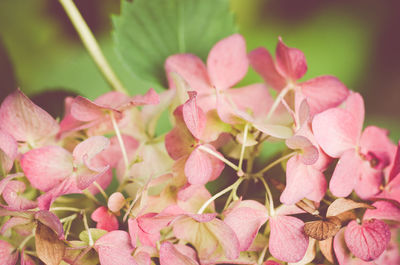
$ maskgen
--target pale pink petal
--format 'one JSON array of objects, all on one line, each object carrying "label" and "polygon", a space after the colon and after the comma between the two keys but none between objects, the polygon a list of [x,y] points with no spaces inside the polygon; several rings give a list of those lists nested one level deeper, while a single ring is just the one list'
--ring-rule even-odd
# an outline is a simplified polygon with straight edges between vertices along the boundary
[{"label": "pale pink petal", "polygon": [[189,100],[184,104],[183,105],[183,118],[187,127],[192,134],[195,138],[200,139],[205,128],[206,122],[206,118],[205,114],[201,108],[197,106],[196,99],[197,93],[192,91],[193,92],[188,92],[189,96]]},{"label": "pale pink petal", "polygon": [[93,136],[78,144],[75,148],[72,155],[73,155],[74,161],[75,163],[82,164],[84,163],[84,157],[86,157],[86,159],[90,164],[90,160],[102,151],[106,149],[109,146],[110,142],[106,137],[102,136]]},{"label": "pale pink petal", "polygon": [[302,151],[299,155],[301,159],[302,162],[306,165],[311,165],[315,163],[318,159],[319,153],[317,148],[312,144],[310,140],[303,136],[299,135],[295,135],[285,141],[286,145],[290,148],[296,150],[296,149],[300,149]]},{"label": "pale pink petal", "polygon": [[269,249],[272,256],[280,260],[288,262],[297,262],[301,260],[304,256],[307,250],[309,241],[308,237],[304,233],[304,225],[303,221],[294,217],[288,216],[276,216],[270,218],[270,224],[271,230],[269,244]]},{"label": "pale pink petal", "polygon": [[88,163],[85,160],[85,167],[81,167],[78,171],[76,177],[75,175],[76,185],[80,190],[83,190],[87,188],[95,181],[102,176],[102,175],[107,173],[109,169],[109,166],[104,167],[102,168],[98,168],[90,167]]},{"label": "pale pink petal", "polygon": [[13,166],[13,163],[18,153],[18,147],[17,143],[14,138],[10,134],[5,131],[0,129],[0,174],[2,174],[2,167],[5,172],[9,172]]},{"label": "pale pink petal", "polygon": [[45,210],[41,210],[37,212],[36,212],[34,216],[36,220],[37,220],[51,229],[56,233],[59,239],[63,239],[64,237],[63,225],[61,223],[58,217],[53,213],[49,211]]},{"label": "pale pink petal", "polygon": [[314,115],[330,108],[336,107],[340,105],[348,96],[349,92],[343,83],[339,81],[340,80],[333,76],[320,76],[307,81],[300,84],[302,93],[306,96],[307,103],[309,104],[311,116],[315,116]]},{"label": "pale pink petal", "polygon": [[239,241],[239,251],[246,251],[250,246],[254,240],[261,226],[266,222],[268,218],[267,213],[267,209],[261,204],[255,201],[251,201],[250,203],[243,201],[236,207],[227,213],[223,221],[234,231]]},{"label": "pale pink petal", "polygon": [[204,63],[196,56],[192,54],[178,54],[169,56],[165,62],[165,66],[169,82],[169,87],[175,87],[173,80],[170,73],[175,72],[181,76],[189,85],[193,89],[200,93],[209,91],[211,87],[206,67]]},{"label": "pale pink petal", "polygon": [[[177,198],[177,204],[183,211],[191,213],[197,212],[206,201],[211,198],[211,194],[204,185],[188,185],[178,191]],[[212,211],[210,212],[215,212],[215,208],[214,201],[208,205],[207,210]]]},{"label": "pale pink petal", "polygon": [[353,126],[358,129],[357,130],[361,132],[363,126],[364,120],[365,111],[364,106],[364,102],[362,97],[359,93],[351,92],[350,93],[350,94],[346,100],[345,103],[345,109],[350,113],[351,113],[355,120],[355,124]]},{"label": "pale pink petal", "polygon": [[207,70],[212,84],[219,89],[223,90],[231,87],[242,79],[247,72],[249,63],[247,57],[246,44],[244,38],[238,34],[234,34],[218,42],[211,50],[207,59]]},{"label": "pale pink petal", "polygon": [[240,244],[238,239],[234,231],[227,224],[220,220],[216,218],[215,218],[206,224],[207,228],[212,232],[219,242],[224,251],[225,255],[228,259],[234,259],[238,258],[240,251]]},{"label": "pale pink petal", "polygon": [[25,183],[24,183],[20,181],[10,181],[5,188],[2,195],[5,201],[7,202],[8,206],[16,210],[25,210],[32,209],[37,207],[37,203],[28,199],[23,197],[22,195],[26,188]]},{"label": "pale pink petal", "polygon": [[38,200],[38,205],[39,209],[44,210],[48,210],[53,202],[59,197],[66,194],[81,193],[80,189],[76,187],[76,184],[73,178],[67,177],[59,184],[52,189],[47,191],[47,192],[38,197],[37,202]]},{"label": "pale pink petal", "polygon": [[[166,212],[164,211],[158,214],[154,213],[148,213],[137,218],[136,221],[141,229],[145,232],[146,232],[150,234],[156,234],[160,232],[160,230],[168,226],[175,218],[181,214]],[[166,210],[170,212],[171,209]]]},{"label": "pale pink petal", "polygon": [[11,180],[15,178],[21,177],[25,175],[22,173],[17,173],[15,174],[11,174],[7,176],[1,180],[0,181],[0,195],[1,195],[3,191]]},{"label": "pale pink petal", "polygon": [[[108,168],[105,172],[96,176],[96,183],[105,191],[110,184],[112,180],[113,174],[111,168]],[[100,192],[99,188],[93,182],[87,189],[91,194],[95,195]],[[96,159],[97,158],[93,159],[96,160]]]},{"label": "pale pink petal", "polygon": [[307,66],[305,58],[303,52],[296,48],[290,48],[286,46],[280,37],[276,49],[276,68],[279,73],[287,79],[290,79],[291,81],[295,81],[301,78],[305,74],[307,70]]},{"label": "pale pink petal", "polygon": [[293,131],[288,126],[278,125],[261,122],[257,122],[253,124],[253,126],[262,132],[273,137],[280,139],[285,139],[289,138],[293,135]]},{"label": "pale pink petal", "polygon": [[18,141],[32,142],[53,136],[59,131],[59,127],[56,121],[45,111],[36,105],[19,90],[18,90],[6,97],[0,107],[0,128],[10,134]]},{"label": "pale pink petal", "polygon": [[[374,259],[375,264],[382,265],[396,265],[400,264],[400,255],[399,242],[398,237],[394,236],[392,236],[390,241],[385,251],[375,260]],[[391,228],[391,234],[394,235],[398,234],[398,228],[394,227],[395,228]]]},{"label": "pale pink petal", "polygon": [[372,206],[376,207],[376,209],[367,209],[364,214],[363,219],[364,220],[366,220],[374,218],[382,220],[388,220],[398,222],[400,222],[400,207],[396,204],[392,202],[383,200],[379,201],[377,201],[372,204]]},{"label": "pale pink petal", "polygon": [[359,168],[358,175],[356,175],[357,182],[354,188],[357,195],[361,198],[365,200],[372,198],[380,192],[380,187],[382,183],[383,179],[383,173],[381,170],[377,170],[371,167],[370,163],[367,161],[362,161]]},{"label": "pale pink petal", "polygon": [[103,206],[102,206],[100,207],[99,207],[92,213],[91,218],[93,221],[97,222],[96,228],[101,229],[108,231],[110,231],[117,230],[119,226],[118,221],[115,215],[107,210],[107,208]]},{"label": "pale pink petal", "polygon": [[40,190],[45,191],[52,189],[73,173],[73,159],[71,153],[59,146],[47,146],[40,148],[31,150],[24,154],[21,159],[21,167],[32,186]]},{"label": "pale pink petal", "polygon": [[358,143],[361,132],[361,128],[356,124],[358,123],[356,119],[352,114],[345,110],[337,108],[332,108],[314,116],[312,123],[312,128],[316,141],[329,156],[336,158],[340,157],[346,150],[353,149]]},{"label": "pale pink petal", "polygon": [[134,259],[137,263],[137,265],[152,265],[152,262],[151,257],[149,253],[145,251],[140,251],[136,250],[134,255]]},{"label": "pale pink petal", "polygon": [[361,173],[359,173],[362,166],[362,162],[356,153],[354,148],[343,153],[338,162],[332,176],[329,186],[330,189],[333,194],[338,197],[347,197],[355,187],[357,182],[357,177]]},{"label": "pale pink petal", "polygon": [[112,109],[116,109],[121,106],[128,103],[130,99],[131,98],[127,95],[123,93],[115,91],[111,91],[102,95],[95,99],[94,103],[99,106]]},{"label": "pale pink petal", "polygon": [[105,112],[103,111],[108,110],[108,109],[100,105],[95,103],[88,99],[80,96],[77,96],[73,101],[71,104],[71,114],[76,120],[88,122],[86,121],[92,121],[98,119],[99,119],[105,116]]},{"label": "pale pink petal", "polygon": [[129,104],[131,106],[153,105],[157,105],[160,101],[159,95],[156,92],[153,88],[151,88],[143,95],[138,95],[134,96],[130,99]]},{"label": "pale pink petal", "polygon": [[[151,228],[157,231],[151,231],[155,233],[149,233],[145,231],[140,227],[138,223],[138,219],[130,218],[129,217],[128,224],[129,234],[131,238],[131,243],[133,247],[136,247],[138,239],[141,244],[142,245],[156,247],[156,242],[160,240],[160,235],[159,231],[160,230],[166,226],[163,226],[159,228],[159,230],[154,229],[155,228],[153,224],[151,223],[148,224]],[[156,215],[152,213],[148,215],[154,217]]]},{"label": "pale pink petal", "polygon": [[352,255],[346,245],[344,236],[346,228],[342,228],[336,235],[334,238],[333,245],[333,249],[337,260],[339,265],[360,265],[355,262],[355,260],[351,258]]},{"label": "pale pink petal", "polygon": [[284,77],[280,74],[277,71],[272,57],[268,50],[263,47],[259,47],[249,53],[248,57],[251,65],[254,69],[265,81],[269,85],[274,89],[278,91],[285,87],[286,81]]},{"label": "pale pink petal", "polygon": [[[221,167],[219,162],[213,157],[209,154],[203,151],[198,148],[196,148],[190,155],[186,162],[185,167],[185,174],[187,178],[189,183],[194,185],[199,184],[205,184],[216,175],[221,173],[223,166]],[[217,167],[218,172],[212,171]]]},{"label": "pale pink petal", "polygon": [[400,141],[399,141],[397,146],[395,155],[393,159],[392,166],[388,180],[388,182],[389,182],[395,178],[396,176],[400,175]]},{"label": "pale pink petal", "polygon": [[94,247],[99,255],[100,265],[114,265],[116,264],[121,265],[138,265],[133,256],[131,255],[134,250],[130,243],[130,238],[128,233],[124,231],[116,230],[118,231],[112,231],[103,236],[96,241]]},{"label": "pale pink petal", "polygon": [[371,160],[371,166],[377,169],[382,169],[388,166],[391,162],[393,154],[396,152],[396,146],[393,144],[388,136],[389,132],[387,130],[383,129],[373,126],[367,126],[364,130],[361,136],[360,143],[361,152],[368,157],[369,155]]},{"label": "pale pink petal", "polygon": [[117,212],[124,206],[125,202],[125,198],[123,194],[119,192],[113,192],[115,193],[111,194],[108,200],[107,205],[109,209],[113,212]]},{"label": "pale pink petal", "polygon": [[33,221],[27,218],[21,217],[11,217],[10,219],[5,222],[1,228],[0,233],[0,234],[4,235],[4,233],[15,226],[28,224],[32,222]]},{"label": "pale pink petal", "polygon": [[375,259],[379,257],[386,248],[390,240],[391,235],[390,231],[389,226],[382,221],[375,219],[371,219],[373,220],[363,221],[362,225],[357,224],[357,222],[353,220],[347,225],[344,236],[345,236],[345,241],[350,251],[357,257],[365,261],[370,261]]},{"label": "pale pink petal", "polygon": [[160,257],[160,264],[163,265],[198,265],[198,264],[195,260],[190,257],[185,255],[176,249],[173,244],[167,241],[163,243],[162,242],[159,253]]},{"label": "pale pink petal", "polygon": [[297,203],[300,200],[304,198],[319,202],[324,196],[326,191],[327,185],[324,174],[320,171],[311,166],[304,164],[298,156],[296,156],[289,159],[287,163],[286,174],[286,186],[280,197],[280,201],[285,204],[289,205]]},{"label": "pale pink petal", "polygon": [[400,203],[400,174],[399,174],[394,178],[384,187],[380,193],[374,196],[374,197],[379,198],[394,200]]},{"label": "pale pink petal", "polygon": [[223,91],[217,88],[216,91],[216,106],[218,115],[220,119],[224,122],[228,124],[232,124],[243,123],[240,116],[238,114],[240,111],[236,105],[230,97],[229,94],[225,93],[228,90],[224,91]]},{"label": "pale pink petal", "polygon": [[0,263],[4,265],[14,265],[17,263],[18,257],[18,251],[15,251],[15,249],[12,245],[7,242],[3,240],[0,240]]}]

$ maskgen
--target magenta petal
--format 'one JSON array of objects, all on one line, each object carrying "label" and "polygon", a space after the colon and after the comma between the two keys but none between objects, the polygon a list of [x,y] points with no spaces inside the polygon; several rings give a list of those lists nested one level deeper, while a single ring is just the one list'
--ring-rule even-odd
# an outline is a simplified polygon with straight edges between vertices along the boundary
[{"label": "magenta petal", "polygon": [[340,157],[346,150],[354,148],[358,143],[361,132],[361,127],[357,126],[358,121],[356,119],[352,114],[345,110],[337,108],[333,108],[325,111],[319,114],[315,115],[312,124],[312,128],[317,142],[326,153],[330,156],[336,158]]},{"label": "magenta petal", "polygon": [[230,226],[237,236],[240,245],[239,250],[244,251],[248,249],[251,245],[255,238],[260,228],[268,219],[267,210],[263,205],[255,201],[241,201],[239,205],[227,213],[223,221],[229,226]]},{"label": "magenta petal", "polygon": [[[1,166],[5,172],[9,172],[13,166],[13,163],[18,153],[18,147],[17,143],[14,138],[8,133],[0,129],[0,169],[1,171]],[[0,171],[0,175],[1,174],[4,173]]]},{"label": "magenta petal", "polygon": [[189,100],[184,104],[183,105],[183,118],[187,127],[192,134],[195,138],[200,139],[204,130],[206,123],[206,117],[204,113],[201,108],[199,108],[196,102],[196,97],[197,93],[192,91],[193,92],[188,92],[189,96]]},{"label": "magenta petal", "polygon": [[53,188],[72,174],[73,170],[72,155],[66,150],[58,146],[48,146],[31,150],[24,154],[21,159],[21,167],[33,187],[43,191],[47,191]]},{"label": "magenta petal", "polygon": [[130,243],[130,238],[128,233],[124,231],[116,230],[118,231],[113,231],[106,234],[97,240],[94,247],[98,253],[101,265],[116,265],[114,264],[123,265],[138,265],[133,256],[131,255],[134,250]]},{"label": "magenta petal", "polygon": [[0,263],[3,265],[14,265],[17,263],[18,257],[18,251],[14,251],[15,249],[12,245],[7,242],[3,240],[0,240]]},{"label": "magenta petal", "polygon": [[314,115],[330,108],[336,107],[340,105],[348,96],[349,92],[345,85],[339,81],[336,77],[330,76],[320,76],[307,81],[300,84],[302,93],[306,96],[307,102],[309,104],[311,116],[315,116]]},{"label": "magenta petal", "polygon": [[25,198],[21,195],[25,190],[26,187],[24,182],[18,181],[10,181],[5,188],[2,195],[3,195],[4,200],[7,202],[8,206],[16,210],[25,210],[32,209],[37,207],[37,203],[33,201],[29,200]]},{"label": "magenta petal", "polygon": [[375,219],[371,219],[373,220],[363,221],[362,225],[357,224],[354,220],[349,223],[345,231],[345,240],[348,247],[353,254],[357,257],[365,261],[370,261],[375,259],[379,257],[386,248],[390,240],[391,235],[390,231],[389,226],[382,221]]},{"label": "magenta petal", "polygon": [[208,154],[198,148],[196,148],[190,155],[186,162],[184,171],[189,183],[193,185],[200,184],[205,184],[209,181],[213,174],[213,170],[212,157]]},{"label": "magenta petal", "polygon": [[294,204],[303,198],[307,198],[311,200],[319,202],[324,196],[326,191],[327,185],[325,177],[323,173],[312,166],[306,165],[302,162],[301,162],[299,157],[296,156],[289,159],[287,163],[286,176],[286,186],[280,198],[281,202],[288,205]]},{"label": "magenta petal", "polygon": [[167,73],[170,87],[175,87],[174,83],[170,74],[170,73],[174,72],[180,75],[189,85],[193,89],[200,93],[210,91],[211,87],[206,67],[202,60],[196,56],[192,54],[176,54],[176,55],[169,56],[165,62],[165,66]]},{"label": "magenta petal", "polygon": [[18,90],[6,97],[0,107],[0,129],[4,130],[14,137],[18,141],[32,142],[55,135],[59,129],[57,122],[45,111],[36,105],[19,90]]},{"label": "magenta petal", "polygon": [[35,213],[35,219],[39,221],[43,224],[52,229],[57,235],[60,239],[63,239],[64,235],[63,226],[60,221],[58,217],[53,213],[45,210],[41,210]]},{"label": "magenta petal", "polygon": [[376,209],[367,209],[364,214],[363,219],[364,220],[366,220],[374,218],[382,220],[389,220],[397,222],[400,222],[400,209],[398,205],[392,202],[383,200],[381,201],[377,201],[372,204],[372,206],[376,207]]},{"label": "magenta petal", "polygon": [[[129,217],[128,224],[129,232],[131,239],[132,246],[136,247],[137,242],[138,238],[141,245],[147,246],[156,247],[156,242],[160,240],[160,235],[159,230],[160,230],[166,226],[161,227],[157,230],[156,226],[159,224],[153,225],[153,223],[149,223],[149,226],[156,231],[151,231],[152,233],[146,231],[139,225],[138,220],[140,217],[136,219],[130,218]],[[150,216],[154,216],[156,214],[151,213]]]},{"label": "magenta petal", "polygon": [[269,249],[272,256],[280,260],[288,262],[297,262],[301,260],[304,256],[306,252],[308,247],[308,243],[309,239],[304,233],[304,225],[303,221],[294,217],[288,216],[276,216],[270,218],[270,224],[271,230],[269,244]]},{"label": "magenta petal", "polygon": [[247,72],[249,63],[247,58],[246,45],[244,38],[238,34],[234,34],[218,42],[211,50],[208,56],[207,63],[207,69],[212,84],[219,89],[223,90],[231,87],[242,79]]},{"label": "magenta petal", "polygon": [[163,243],[162,242],[159,253],[160,257],[160,264],[163,265],[198,265],[198,264],[195,260],[188,256],[187,256],[176,249],[173,244],[167,241]]},{"label": "magenta petal", "polygon": [[307,66],[305,58],[303,52],[296,48],[290,48],[286,46],[283,42],[280,37],[276,49],[276,66],[277,70],[280,74],[288,79],[295,81],[301,78],[305,74],[307,70]]},{"label": "magenta petal", "polygon": [[248,56],[250,61],[251,65],[254,69],[265,81],[269,85],[276,90],[280,90],[285,87],[286,83],[285,79],[282,75],[277,72],[273,59],[269,51],[262,47],[260,47],[250,52]]},{"label": "magenta petal", "polygon": [[118,221],[116,217],[113,213],[109,212],[107,208],[103,206],[102,206],[100,207],[99,207],[92,213],[91,218],[93,221],[97,222],[96,228],[101,229],[108,231],[118,230],[119,225]]},{"label": "magenta petal", "polygon": [[356,153],[354,149],[353,150],[349,150],[345,152],[340,158],[337,164],[329,184],[329,188],[334,195],[338,197],[347,197],[351,192],[356,185],[357,177],[359,174],[362,162]]}]

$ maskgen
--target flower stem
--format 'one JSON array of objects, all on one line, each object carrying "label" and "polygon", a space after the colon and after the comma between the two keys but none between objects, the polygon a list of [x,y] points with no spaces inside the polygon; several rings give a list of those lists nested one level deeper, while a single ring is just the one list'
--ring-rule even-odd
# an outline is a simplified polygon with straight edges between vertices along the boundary
[{"label": "flower stem", "polygon": [[268,204],[269,208],[269,214],[270,216],[274,216],[275,212],[273,199],[271,191],[267,183],[263,177],[261,175],[259,178],[262,182],[263,183],[266,190],[266,204]]},{"label": "flower stem", "polygon": [[245,178],[240,178],[236,180],[237,181],[223,190],[219,192],[213,196],[208,200],[204,203],[198,211],[197,214],[202,214],[209,204],[218,198],[231,190],[237,189],[237,188],[244,179]]},{"label": "flower stem", "polygon": [[129,162],[125,146],[124,142],[119,129],[116,121],[113,112],[110,112],[111,119],[113,126],[115,132],[120,146],[125,166],[125,167],[124,178],[129,169]]},{"label": "flower stem", "polygon": [[100,192],[107,202],[108,199],[108,196],[107,195],[101,186],[95,181],[94,180],[93,184]]},{"label": "flower stem", "polygon": [[293,152],[286,155],[276,160],[269,164],[261,170],[256,173],[252,174],[255,175],[260,175],[264,173],[276,165],[285,160],[297,154],[297,152]]},{"label": "flower stem", "polygon": [[199,148],[199,149],[204,151],[210,154],[219,159],[226,164],[235,170],[235,171],[239,171],[239,167],[234,164],[230,161],[228,160],[218,153],[207,147],[203,145],[201,145],[197,147]]},{"label": "flower stem", "polygon": [[83,216],[83,220],[84,226],[88,233],[89,241],[89,245],[91,248],[94,244],[93,238],[92,237],[91,232],[89,228],[86,215],[85,211],[82,211]]},{"label": "flower stem", "polygon": [[244,130],[243,141],[241,148],[240,157],[238,167],[239,168],[238,173],[239,176],[243,176],[242,163],[243,165],[244,156],[246,145],[248,133],[249,125],[249,123],[246,123]]},{"label": "flower stem", "polygon": [[24,247],[29,241],[30,240],[35,236],[35,233],[32,233],[32,234],[25,238],[21,243],[18,248],[18,249],[22,250]]},{"label": "flower stem", "polygon": [[288,92],[292,89],[292,86],[288,85],[283,89],[281,91],[275,100],[269,111],[267,115],[267,119],[269,119],[276,110],[278,108],[279,104],[283,99]]},{"label": "flower stem", "polygon": [[127,90],[126,90],[113,71],[110,66],[102,52],[96,40],[88,26],[81,15],[79,11],[72,0],[59,0],[61,4],[66,12],[79,35],[83,43],[88,51],[101,72],[107,81],[111,86],[115,90],[122,93],[128,94]]},{"label": "flower stem", "polygon": [[49,211],[68,211],[77,212],[81,212],[82,209],[75,208],[71,207],[54,207],[49,209],[51,210]]}]

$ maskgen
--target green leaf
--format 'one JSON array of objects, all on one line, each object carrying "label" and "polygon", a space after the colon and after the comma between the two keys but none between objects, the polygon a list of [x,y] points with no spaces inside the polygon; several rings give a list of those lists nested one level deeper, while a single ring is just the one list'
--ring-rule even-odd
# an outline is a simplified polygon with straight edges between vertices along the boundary
[{"label": "green leaf", "polygon": [[192,53],[204,59],[214,44],[221,39],[236,32],[233,16],[229,10],[229,0],[136,0],[131,3],[123,0],[121,10],[121,16],[113,18],[114,26],[114,38],[117,53],[125,64],[136,77],[152,83],[158,87],[166,85],[166,78],[164,72],[164,61],[169,56],[178,53]]},{"label": "green leaf", "polygon": [[[91,228],[88,230],[90,230],[92,237],[93,241],[96,242],[99,238],[107,233],[107,231],[100,229]],[[89,239],[88,232],[85,230],[79,234],[79,239],[84,242],[88,244],[89,244]]]}]

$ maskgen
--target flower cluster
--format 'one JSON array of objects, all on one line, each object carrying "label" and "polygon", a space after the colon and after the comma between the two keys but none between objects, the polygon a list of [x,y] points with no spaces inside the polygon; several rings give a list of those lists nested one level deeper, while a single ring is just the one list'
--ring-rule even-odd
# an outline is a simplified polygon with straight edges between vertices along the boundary
[{"label": "flower cluster", "polygon": [[[57,121],[18,90],[7,97],[0,106],[0,214],[0,263],[5,265],[24,264],[77,264],[195,265],[232,264],[271,265],[291,263],[304,264],[321,262],[322,258],[332,263],[346,264],[400,264],[399,246],[396,238],[400,225],[400,146],[392,143],[386,130],[373,126],[364,127],[364,102],[360,94],[350,91],[334,76],[320,76],[304,82],[299,81],[307,71],[305,56],[300,50],[288,47],[279,39],[274,57],[263,47],[247,53],[245,41],[241,35],[235,34],[220,41],[212,48],[205,63],[194,54],[177,54],[166,58],[165,67],[170,89],[158,94],[152,88],[144,95],[129,96],[119,92],[109,92],[92,101],[81,96],[65,99],[65,114],[61,121]],[[286,147],[281,156],[267,164],[259,159],[261,150],[281,141]],[[266,81],[234,89],[247,73],[250,66]],[[164,134],[157,132],[157,124],[163,113],[168,113],[173,128]],[[205,186],[215,180],[226,185],[213,195]],[[245,186],[254,183],[263,188],[261,193],[246,192]],[[281,163],[283,171],[269,171]]]}]

